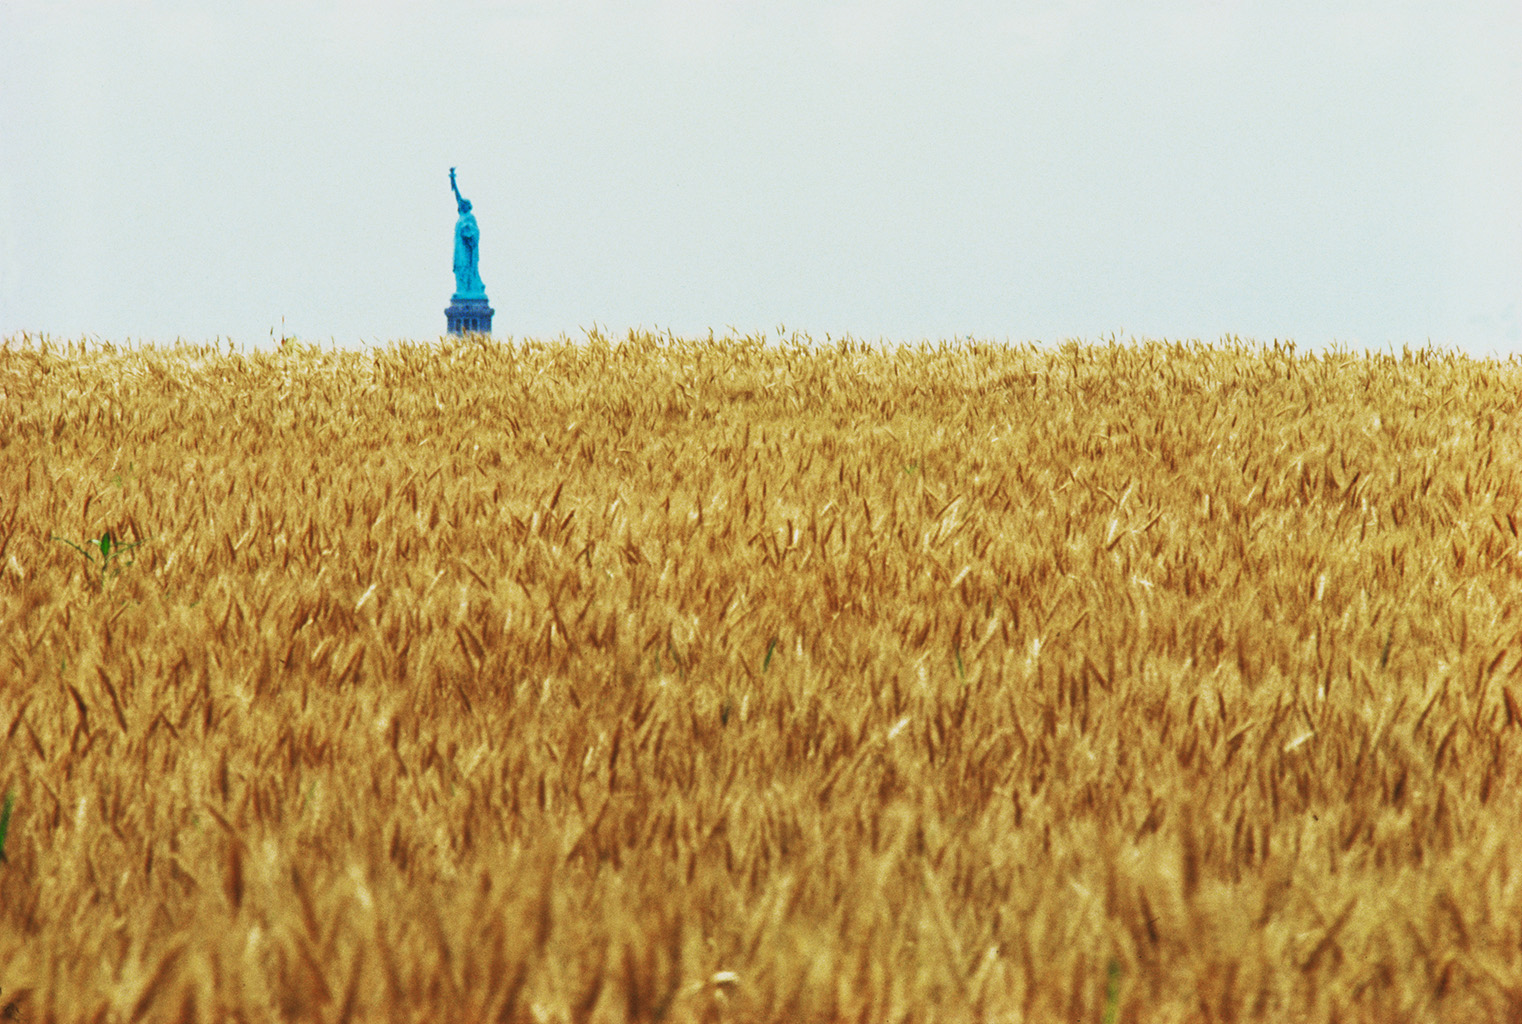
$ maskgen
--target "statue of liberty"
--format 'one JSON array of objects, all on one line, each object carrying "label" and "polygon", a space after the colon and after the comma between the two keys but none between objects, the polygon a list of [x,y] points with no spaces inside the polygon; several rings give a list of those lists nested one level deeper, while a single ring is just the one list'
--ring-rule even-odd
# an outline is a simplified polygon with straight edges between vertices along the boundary
[{"label": "statue of liberty", "polygon": [[457,199],[458,217],[455,233],[453,268],[456,280],[456,292],[453,300],[486,298],[484,285],[479,274],[479,230],[470,201],[462,197],[456,183],[456,169],[452,167],[450,171],[451,186]]}]

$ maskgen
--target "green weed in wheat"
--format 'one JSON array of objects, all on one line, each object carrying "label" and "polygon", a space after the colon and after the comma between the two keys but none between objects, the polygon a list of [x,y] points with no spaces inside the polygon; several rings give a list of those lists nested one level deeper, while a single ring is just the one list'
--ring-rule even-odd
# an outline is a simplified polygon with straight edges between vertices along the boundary
[{"label": "green weed in wheat", "polygon": [[[123,545],[113,540],[108,530],[98,540],[86,538],[84,547],[65,538],[53,535],[51,539],[63,542],[80,552],[88,564],[94,565],[94,554],[98,550],[101,556],[100,569],[100,584],[104,586],[107,570],[111,569],[112,578],[119,574],[120,566],[112,567],[112,563],[124,553],[132,550],[144,542],[140,540],[131,544]],[[125,564],[135,565],[135,558]]]},{"label": "green weed in wheat", "polygon": [[5,846],[15,800],[15,791],[8,790],[0,807],[0,863],[8,862],[5,853]]}]

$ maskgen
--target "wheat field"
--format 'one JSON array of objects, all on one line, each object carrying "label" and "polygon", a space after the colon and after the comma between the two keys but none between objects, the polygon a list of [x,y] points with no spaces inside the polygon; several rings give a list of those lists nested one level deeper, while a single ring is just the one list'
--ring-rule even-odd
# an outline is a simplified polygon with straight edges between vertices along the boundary
[{"label": "wheat field", "polygon": [[1239,342],[884,346],[793,338],[604,337],[570,341],[460,339],[343,353],[291,343],[272,353],[7,340],[0,363],[0,1018],[23,1021],[993,1022],[1497,1021],[1522,1019],[1522,364],[1427,351],[1380,355]]}]

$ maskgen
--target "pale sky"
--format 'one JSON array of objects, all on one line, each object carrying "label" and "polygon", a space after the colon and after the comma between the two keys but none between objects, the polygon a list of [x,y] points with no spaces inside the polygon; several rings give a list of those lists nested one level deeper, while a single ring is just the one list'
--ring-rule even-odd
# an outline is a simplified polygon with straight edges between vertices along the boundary
[{"label": "pale sky", "polygon": [[0,332],[125,343],[223,340],[267,348],[272,331],[347,348],[438,338],[453,289],[451,165],[481,225],[481,269],[501,337],[577,337],[594,324],[617,336],[634,327],[691,336],[787,331],[903,342],[960,338],[1057,344],[1068,338],[1291,339],[1304,348],[1454,347],[1480,355],[1522,353],[1522,6],[1517,0],[1269,3],[1245,0],[849,2],[257,0],[0,0]]}]

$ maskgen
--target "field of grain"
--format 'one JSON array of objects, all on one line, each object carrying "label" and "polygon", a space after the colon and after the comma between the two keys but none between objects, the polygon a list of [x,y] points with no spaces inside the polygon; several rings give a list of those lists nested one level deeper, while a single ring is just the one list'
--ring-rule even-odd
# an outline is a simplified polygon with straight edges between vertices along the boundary
[{"label": "field of grain", "polygon": [[0,367],[0,1017],[24,1021],[1500,1021],[1522,1016],[1522,365],[1426,351],[1378,356],[1235,343],[888,347],[755,338],[602,337],[570,343],[462,339],[360,352],[87,346],[9,339]]}]

